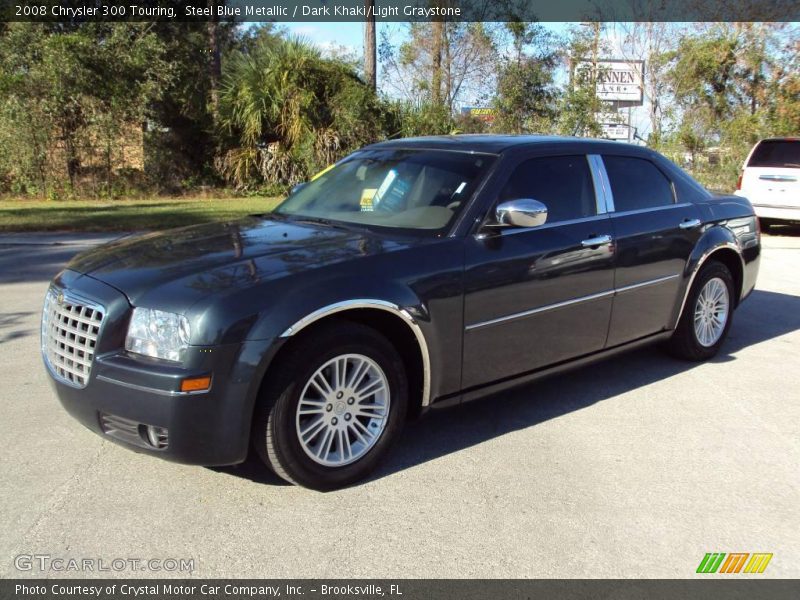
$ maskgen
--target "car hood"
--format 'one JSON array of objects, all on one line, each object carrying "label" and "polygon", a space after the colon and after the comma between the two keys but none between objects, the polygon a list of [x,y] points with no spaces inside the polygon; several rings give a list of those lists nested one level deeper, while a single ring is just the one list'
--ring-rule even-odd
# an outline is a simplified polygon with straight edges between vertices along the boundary
[{"label": "car hood", "polygon": [[420,242],[414,239],[388,239],[381,235],[317,222],[272,217],[252,217],[232,222],[199,225],[122,239],[77,255],[66,268],[107,283],[125,294],[133,305],[183,309],[205,296],[238,289],[338,262],[404,248]]}]

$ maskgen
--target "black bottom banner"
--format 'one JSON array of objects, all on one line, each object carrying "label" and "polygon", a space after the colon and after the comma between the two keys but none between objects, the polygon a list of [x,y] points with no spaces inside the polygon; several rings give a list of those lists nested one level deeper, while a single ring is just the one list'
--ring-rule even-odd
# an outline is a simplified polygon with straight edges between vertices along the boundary
[{"label": "black bottom banner", "polygon": [[179,599],[216,600],[272,600],[276,598],[291,600],[354,599],[373,600],[389,598],[396,600],[461,600],[610,599],[617,600],[632,599],[651,600],[694,599],[713,600],[800,599],[800,580],[784,580],[728,579],[716,578],[703,580],[449,580],[369,580],[240,579],[230,580],[126,580],[120,579],[0,580],[0,599],[31,600],[156,600]]}]

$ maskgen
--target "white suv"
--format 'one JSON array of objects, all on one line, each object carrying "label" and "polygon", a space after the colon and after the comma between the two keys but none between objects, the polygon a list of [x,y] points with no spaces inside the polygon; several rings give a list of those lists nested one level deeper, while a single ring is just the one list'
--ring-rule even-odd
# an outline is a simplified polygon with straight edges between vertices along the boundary
[{"label": "white suv", "polygon": [[737,187],[736,195],[743,196],[750,200],[761,223],[762,229],[767,230],[775,221],[800,222],[800,138],[771,138],[759,141],[751,151],[745,162]]}]

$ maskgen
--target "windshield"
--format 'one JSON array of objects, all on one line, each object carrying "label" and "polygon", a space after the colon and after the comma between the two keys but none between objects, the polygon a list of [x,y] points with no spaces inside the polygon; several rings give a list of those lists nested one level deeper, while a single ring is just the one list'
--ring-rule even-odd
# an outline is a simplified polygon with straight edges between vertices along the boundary
[{"label": "windshield", "polygon": [[753,153],[748,164],[749,167],[764,167],[783,168],[800,167],[800,140],[767,140],[761,142],[756,148]]},{"label": "windshield", "polygon": [[448,151],[424,150],[364,150],[356,153],[326,171],[288,197],[276,210],[278,214],[327,220],[361,226],[399,229],[433,234],[445,232],[456,216],[464,207],[494,159],[490,156]]}]

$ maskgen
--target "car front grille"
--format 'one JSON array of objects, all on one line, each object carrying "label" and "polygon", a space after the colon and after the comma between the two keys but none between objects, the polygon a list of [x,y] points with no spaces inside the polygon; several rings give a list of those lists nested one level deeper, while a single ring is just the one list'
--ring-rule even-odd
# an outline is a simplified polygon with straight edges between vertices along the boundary
[{"label": "car front grille", "polygon": [[66,292],[52,288],[46,294],[42,319],[42,350],[45,360],[55,378],[69,385],[82,388],[87,385],[92,366],[99,333],[105,312],[104,308],[99,305],[77,298]]}]

